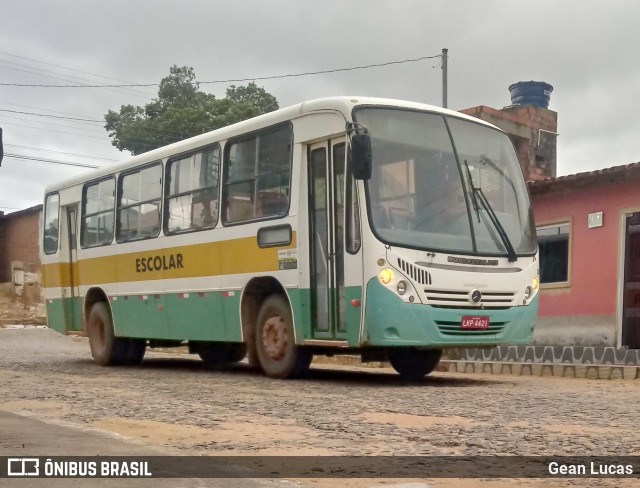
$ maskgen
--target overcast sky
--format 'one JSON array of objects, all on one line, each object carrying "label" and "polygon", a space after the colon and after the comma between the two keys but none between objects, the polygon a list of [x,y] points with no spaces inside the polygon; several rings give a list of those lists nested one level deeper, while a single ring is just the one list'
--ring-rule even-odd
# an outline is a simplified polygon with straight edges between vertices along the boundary
[{"label": "overcast sky", "polygon": [[[181,0],[111,0],[107,3],[82,0],[0,1],[0,83],[35,84],[158,83],[173,64],[193,67],[198,81],[260,77],[353,67],[437,55],[449,49],[448,106],[457,110],[479,105],[501,108],[511,103],[507,86],[520,80],[548,81],[554,88],[549,109],[558,112],[558,176],[640,161],[640,30],[636,25],[640,16],[640,2],[633,0],[602,1],[438,0],[314,0]],[[101,121],[109,109],[118,111],[122,104],[144,105],[157,95],[156,88],[45,88],[0,86],[0,126],[4,131],[5,153],[103,166],[130,156],[115,149],[101,123],[14,113],[26,112]],[[281,107],[318,97],[338,95],[358,95],[390,97],[441,105],[442,79],[439,58],[422,61],[354,71],[256,82],[276,97]],[[10,212],[41,203],[45,184],[89,170],[5,157],[0,168],[0,211]],[[224,97],[226,84],[203,84],[201,89]]]}]

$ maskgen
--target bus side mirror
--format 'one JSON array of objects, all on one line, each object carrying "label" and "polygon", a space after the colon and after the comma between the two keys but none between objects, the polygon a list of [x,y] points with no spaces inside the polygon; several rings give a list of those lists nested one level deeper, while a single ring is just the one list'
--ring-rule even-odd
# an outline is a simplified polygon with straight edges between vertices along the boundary
[{"label": "bus side mirror", "polygon": [[351,139],[350,160],[352,170],[354,178],[358,180],[368,180],[371,178],[372,170],[372,162],[371,141],[369,135],[365,133],[365,134],[354,134]]}]

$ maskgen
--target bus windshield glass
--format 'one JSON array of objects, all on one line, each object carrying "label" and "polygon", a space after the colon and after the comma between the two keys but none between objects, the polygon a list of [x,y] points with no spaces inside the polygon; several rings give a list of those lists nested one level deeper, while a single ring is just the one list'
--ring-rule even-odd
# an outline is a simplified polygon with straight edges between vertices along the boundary
[{"label": "bus windshield glass", "polygon": [[526,188],[512,143],[506,134],[483,124],[439,114],[395,108],[364,107],[355,110],[354,117],[358,123],[367,127],[371,138],[373,165],[372,178],[366,182],[370,224],[375,234],[386,244],[425,250],[485,256],[506,256],[511,262],[521,255],[533,255],[537,249],[533,216]]}]

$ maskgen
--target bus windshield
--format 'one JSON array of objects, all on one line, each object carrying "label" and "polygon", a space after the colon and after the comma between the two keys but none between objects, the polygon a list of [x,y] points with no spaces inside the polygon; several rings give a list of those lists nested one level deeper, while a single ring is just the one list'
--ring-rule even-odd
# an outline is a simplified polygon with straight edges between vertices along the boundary
[{"label": "bus windshield", "polygon": [[395,108],[364,107],[355,110],[354,119],[368,128],[371,139],[373,163],[372,178],[366,182],[370,225],[377,237],[387,244],[411,248],[473,255],[506,256],[513,262],[519,255],[533,255],[536,251],[535,227],[527,191],[513,146],[507,135],[500,131],[479,123],[439,114]]}]

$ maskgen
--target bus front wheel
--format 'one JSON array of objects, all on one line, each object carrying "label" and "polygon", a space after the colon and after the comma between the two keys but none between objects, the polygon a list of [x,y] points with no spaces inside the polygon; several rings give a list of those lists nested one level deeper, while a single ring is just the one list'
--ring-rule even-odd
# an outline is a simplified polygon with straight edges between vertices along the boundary
[{"label": "bus front wheel", "polygon": [[267,376],[277,378],[286,378],[298,376],[306,372],[311,362],[312,356],[310,351],[295,344],[292,315],[288,302],[281,295],[272,295],[265,300],[260,309],[257,322],[257,328],[255,336],[256,342],[256,351],[261,368]]},{"label": "bus front wheel", "polygon": [[115,337],[113,328],[113,324],[110,312],[105,302],[96,302],[92,307],[90,312],[87,326],[87,330],[91,352],[95,362],[102,366],[108,366],[127,363],[130,359],[135,359],[131,356],[140,355],[139,351],[130,351],[130,344],[129,340]]},{"label": "bus front wheel", "polygon": [[419,380],[433,371],[439,362],[442,354],[442,350],[431,349],[429,350],[421,350],[410,348],[394,348],[389,351],[389,360],[392,366],[400,375],[403,379],[410,380]]}]

